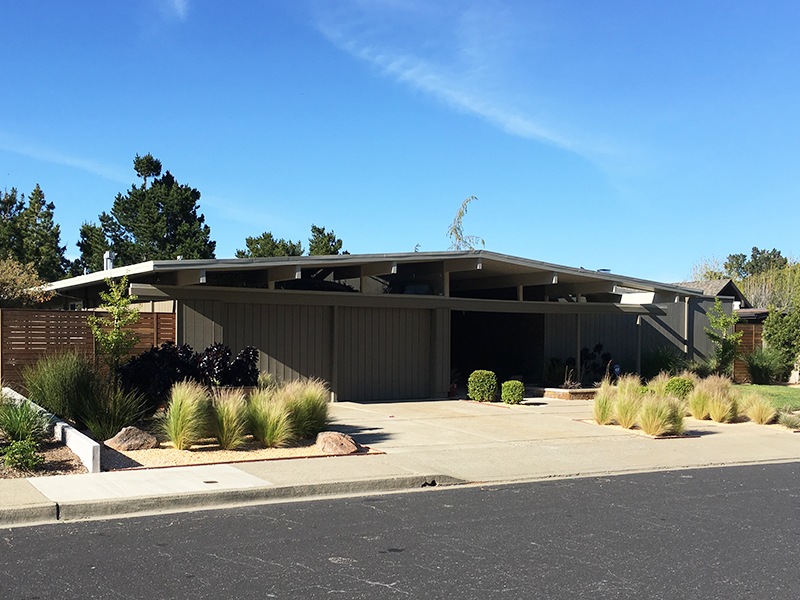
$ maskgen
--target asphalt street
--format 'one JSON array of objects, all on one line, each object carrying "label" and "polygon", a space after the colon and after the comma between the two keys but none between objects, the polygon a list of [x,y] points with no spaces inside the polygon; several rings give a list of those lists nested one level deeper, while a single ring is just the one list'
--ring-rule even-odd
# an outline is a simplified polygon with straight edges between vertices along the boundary
[{"label": "asphalt street", "polygon": [[800,541],[796,520],[800,503],[800,463],[717,468],[465,488],[436,488],[413,492],[286,503],[208,511],[0,530],[0,595],[4,600],[78,598],[185,599],[216,598],[477,598],[693,598],[797,598],[800,585],[797,557]]}]

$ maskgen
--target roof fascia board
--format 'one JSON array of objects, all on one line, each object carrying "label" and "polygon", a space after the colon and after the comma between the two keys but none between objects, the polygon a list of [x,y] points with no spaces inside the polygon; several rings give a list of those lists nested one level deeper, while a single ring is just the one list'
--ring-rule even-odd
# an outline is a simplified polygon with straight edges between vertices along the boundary
[{"label": "roof fascia board", "polygon": [[443,308],[479,312],[496,312],[542,314],[607,314],[664,315],[664,310],[655,305],[648,305],[605,303],[568,303],[457,298],[441,296],[378,294],[284,290],[266,290],[262,288],[245,288],[203,287],[183,288],[172,286],[138,284],[134,288],[141,299],[168,297],[179,301],[206,300],[220,300],[224,302],[248,302],[258,304],[277,304],[333,306],[404,308]]}]

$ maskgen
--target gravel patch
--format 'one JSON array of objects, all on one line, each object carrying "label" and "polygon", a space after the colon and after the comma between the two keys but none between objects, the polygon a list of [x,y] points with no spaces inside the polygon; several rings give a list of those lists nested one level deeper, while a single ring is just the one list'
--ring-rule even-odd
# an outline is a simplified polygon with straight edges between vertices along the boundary
[{"label": "gravel patch", "polygon": [[[45,461],[37,471],[22,471],[6,468],[0,459],[0,479],[9,479],[85,473],[89,473],[87,469],[70,449],[62,443],[51,438],[43,442],[40,447],[39,453],[44,455]],[[5,444],[6,440],[0,433],[0,441]]]}]

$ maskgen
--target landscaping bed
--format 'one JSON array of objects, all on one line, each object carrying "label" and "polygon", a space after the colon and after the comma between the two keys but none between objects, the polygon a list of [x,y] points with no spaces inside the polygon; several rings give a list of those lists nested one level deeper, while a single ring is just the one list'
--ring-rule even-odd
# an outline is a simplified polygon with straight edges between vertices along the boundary
[{"label": "landscaping bed", "polygon": [[[10,479],[47,476],[85,473],[89,472],[77,456],[64,444],[51,438],[42,442],[38,451],[44,457],[44,461],[40,467],[33,471],[29,471],[7,468],[0,460],[0,479]],[[0,434],[0,443],[7,443],[4,435]]]}]

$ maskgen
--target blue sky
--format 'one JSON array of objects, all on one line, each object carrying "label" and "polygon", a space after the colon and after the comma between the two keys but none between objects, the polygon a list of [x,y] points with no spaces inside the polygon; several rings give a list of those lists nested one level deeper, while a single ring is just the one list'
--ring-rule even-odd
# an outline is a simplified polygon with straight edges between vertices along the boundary
[{"label": "blue sky", "polygon": [[799,192],[800,4],[793,2],[454,1],[372,0],[229,2],[177,0],[45,2],[3,2],[0,54],[0,187],[30,192],[37,182],[55,206],[68,254],[74,258],[80,223],[94,220],[137,180],[131,164],[135,154],[153,153],[178,180],[196,188],[220,258],[231,257],[247,237],[269,232],[306,243],[311,223],[333,229],[352,254],[447,249],[446,229],[464,197],[477,196],[464,221],[465,233],[483,237],[489,250],[557,263],[665,281],[683,280],[696,259],[748,251],[753,245],[799,255],[796,216]]}]

